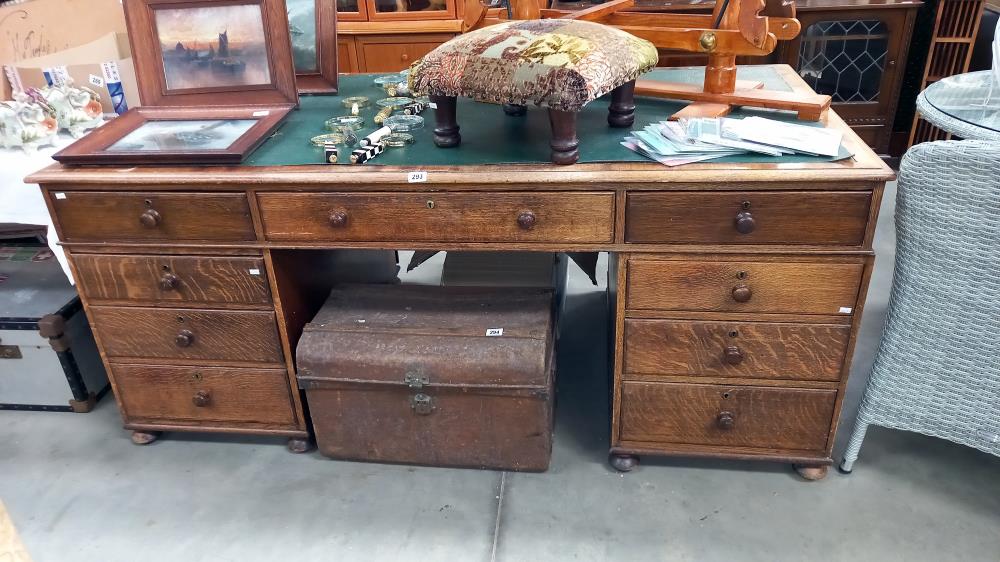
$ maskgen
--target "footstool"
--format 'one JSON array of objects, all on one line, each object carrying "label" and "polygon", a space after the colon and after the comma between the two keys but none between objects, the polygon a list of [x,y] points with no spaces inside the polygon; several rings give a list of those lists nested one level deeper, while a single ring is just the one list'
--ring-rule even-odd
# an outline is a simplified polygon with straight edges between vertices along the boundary
[{"label": "footstool", "polygon": [[576,124],[577,113],[588,103],[611,92],[608,121],[612,127],[630,127],[634,121],[634,93],[635,79],[655,66],[659,57],[653,44],[610,26],[579,20],[542,19],[510,21],[461,35],[441,45],[410,66],[409,85],[412,92],[429,96],[435,106],[434,144],[443,148],[459,146],[461,139],[456,118],[456,98],[460,96],[482,102],[502,104],[508,115],[525,115],[528,103],[547,108],[552,129],[551,161],[557,164],[573,164],[579,157]]}]

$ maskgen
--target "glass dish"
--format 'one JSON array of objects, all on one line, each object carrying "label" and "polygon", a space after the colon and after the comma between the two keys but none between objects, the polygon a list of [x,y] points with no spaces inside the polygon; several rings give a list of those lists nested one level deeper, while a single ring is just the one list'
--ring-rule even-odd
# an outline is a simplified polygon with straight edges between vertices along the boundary
[{"label": "glass dish", "polygon": [[420,129],[424,127],[424,118],[418,115],[407,115],[394,115],[384,118],[383,125],[388,126],[393,133],[399,133],[408,132]]}]

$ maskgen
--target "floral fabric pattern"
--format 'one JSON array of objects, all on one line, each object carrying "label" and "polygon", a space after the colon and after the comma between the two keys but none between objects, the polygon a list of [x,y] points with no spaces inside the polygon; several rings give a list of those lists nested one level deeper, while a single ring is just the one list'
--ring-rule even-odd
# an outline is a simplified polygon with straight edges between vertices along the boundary
[{"label": "floral fabric pattern", "polygon": [[410,66],[409,83],[411,91],[423,95],[459,96],[492,103],[530,104],[565,111],[579,111],[583,106],[652,69],[657,64],[658,54],[653,44],[612,27],[587,21],[543,19],[506,22],[461,35],[443,44]]}]

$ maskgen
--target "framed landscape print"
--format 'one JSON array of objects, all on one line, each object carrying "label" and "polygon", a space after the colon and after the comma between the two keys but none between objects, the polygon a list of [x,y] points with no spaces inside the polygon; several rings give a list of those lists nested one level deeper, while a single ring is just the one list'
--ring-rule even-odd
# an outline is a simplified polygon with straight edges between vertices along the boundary
[{"label": "framed landscape print", "polygon": [[298,104],[289,38],[289,24],[282,0],[123,0],[141,102],[145,106],[269,105],[285,103]]},{"label": "framed landscape print", "polygon": [[98,128],[52,157],[60,163],[74,164],[238,164],[273,132],[291,109],[288,105],[265,108],[259,106],[250,108],[136,108]]},{"label": "framed landscape print", "polygon": [[337,93],[337,46],[336,23],[337,14],[336,0],[286,0],[289,29],[298,93]]}]

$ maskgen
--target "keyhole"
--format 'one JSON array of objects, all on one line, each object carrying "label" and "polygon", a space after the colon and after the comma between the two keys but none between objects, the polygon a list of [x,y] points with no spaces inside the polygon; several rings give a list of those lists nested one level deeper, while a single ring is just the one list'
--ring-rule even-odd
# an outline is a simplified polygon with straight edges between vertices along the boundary
[{"label": "keyhole", "polygon": [[721,395],[724,399],[728,399],[731,397],[731,393],[729,392],[725,392]]},{"label": "keyhole", "polygon": [[745,271],[738,271],[736,275],[738,279],[743,280],[744,280],[748,277],[748,273]]},{"label": "keyhole", "polygon": [[434,209],[435,205],[435,202],[432,200],[428,200],[426,203],[428,209]]},{"label": "keyhole", "polygon": [[145,206],[150,207],[152,207],[152,201],[148,199],[147,198],[144,202]]},{"label": "keyhole", "polygon": [[741,205],[744,210],[749,210],[751,206],[751,203],[748,201],[743,201]]},{"label": "keyhole", "polygon": [[202,379],[203,377],[201,373],[199,372],[195,372],[192,376],[192,378],[197,381],[203,380]]},{"label": "keyhole", "polygon": [[739,332],[736,330],[731,330],[728,335],[729,335],[730,338],[736,338],[739,336]]},{"label": "keyhole", "polygon": [[185,322],[185,320],[183,316],[178,316],[177,319],[178,322],[181,323]]},{"label": "keyhole", "polygon": [[170,266],[168,265],[162,265],[162,270],[166,272],[169,272],[170,270]]}]

